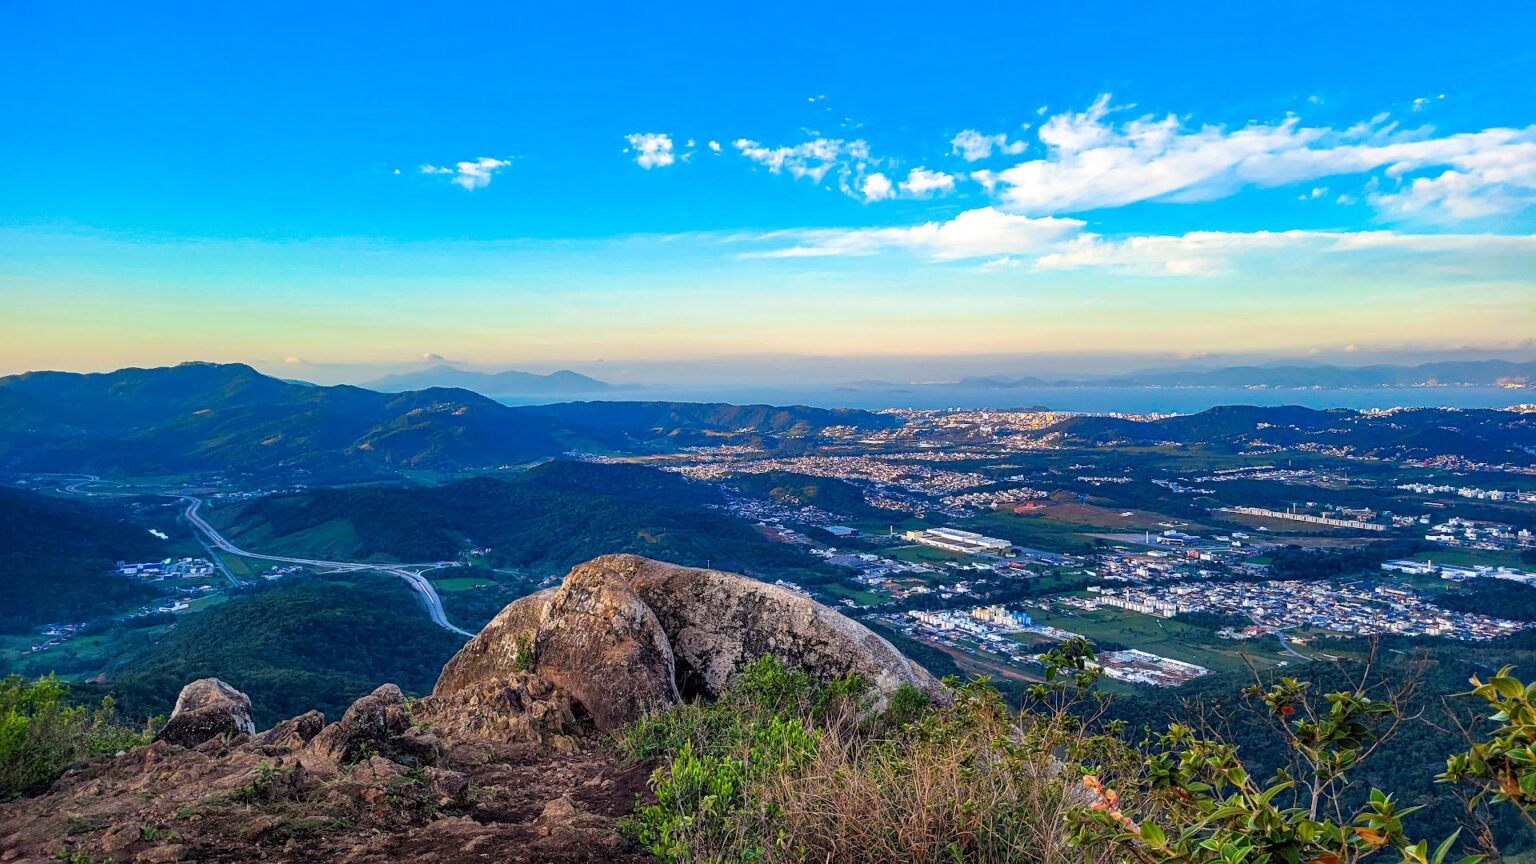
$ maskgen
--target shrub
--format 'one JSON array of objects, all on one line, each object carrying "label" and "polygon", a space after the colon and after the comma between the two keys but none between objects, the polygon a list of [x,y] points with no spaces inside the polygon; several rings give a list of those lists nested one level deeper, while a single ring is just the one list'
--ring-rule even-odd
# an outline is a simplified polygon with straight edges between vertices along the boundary
[{"label": "shrub", "polygon": [[1474,689],[1465,695],[1485,700],[1493,710],[1490,719],[1497,726],[1482,740],[1473,740],[1468,750],[1448,757],[1446,771],[1439,776],[1443,782],[1471,783],[1477,790],[1468,806],[1474,806],[1484,800],[1494,803],[1508,803],[1515,807],[1528,822],[1536,827],[1536,681],[1528,685],[1513,676],[1511,667],[1504,667],[1485,683],[1476,677],[1471,679]]},{"label": "shrub", "polygon": [[[1177,724],[1132,745],[1121,722],[1104,722],[1108,697],[1095,688],[1102,674],[1089,643],[1073,638],[1044,654],[1045,681],[1028,688],[1025,710],[1012,712],[985,679],[963,684],[951,679],[947,704],[935,704],[915,692],[897,694],[876,717],[858,681],[821,685],[770,660],[759,663],[720,701],[679,706],[633,725],[623,743],[631,759],[660,762],[651,779],[657,803],[639,807],[626,826],[631,836],[664,862],[878,862],[1152,864],[1353,864],[1379,855],[1409,864],[1445,864],[1456,859],[1459,831],[1436,844],[1416,838],[1410,817],[1417,810],[1376,789],[1358,801],[1350,791],[1363,766],[1399,728],[1417,682],[1411,678],[1369,684],[1370,672],[1338,692],[1312,693],[1309,684],[1285,676],[1258,681],[1244,694],[1283,738],[1290,761],[1262,779],[1197,711],[1193,724]],[[1450,761],[1443,779],[1473,782],[1491,801],[1511,801],[1529,818],[1536,798],[1536,685],[1527,687],[1504,671],[1471,693],[1490,702],[1498,728]],[[1473,844],[1498,854],[1485,832]]]},{"label": "shrub", "polygon": [[[1426,840],[1415,841],[1405,818],[1420,808],[1402,806],[1389,795],[1374,787],[1363,805],[1348,806],[1344,793],[1354,774],[1398,728],[1413,681],[1394,688],[1367,685],[1364,677],[1352,689],[1315,696],[1306,682],[1283,676],[1269,683],[1257,683],[1245,691],[1285,738],[1290,760],[1265,780],[1252,774],[1234,746],[1206,729],[1176,723],[1147,743],[1140,768],[1109,783],[1089,772],[1081,781],[1089,804],[1072,813],[1075,843],[1088,848],[1107,847],[1140,864],[1352,864],[1382,853],[1393,853],[1406,864],[1444,864],[1455,847],[1459,830],[1432,849]],[[1474,864],[1483,856],[1467,856],[1459,864]]]},{"label": "shrub", "polygon": [[883,713],[871,714],[866,685],[851,678],[823,685],[768,658],[753,666],[721,701],[681,706],[633,725],[624,744],[632,760],[662,760],[651,780],[658,803],[640,807],[626,825],[631,836],[661,860],[672,862],[718,861],[979,862],[1082,860],[1082,852],[1067,847],[1065,812],[1073,806],[1056,758],[1064,729],[1077,727],[1061,715],[1038,713],[1026,731],[986,681],[953,687],[951,703],[939,706],[912,687],[892,695]]},{"label": "shrub", "polygon": [[111,697],[104,697],[96,708],[68,705],[65,701],[66,687],[52,676],[31,681],[12,675],[0,681],[0,801],[43,788],[55,779],[69,766],[80,759],[106,754],[147,742],[148,735],[117,723],[115,703]]}]

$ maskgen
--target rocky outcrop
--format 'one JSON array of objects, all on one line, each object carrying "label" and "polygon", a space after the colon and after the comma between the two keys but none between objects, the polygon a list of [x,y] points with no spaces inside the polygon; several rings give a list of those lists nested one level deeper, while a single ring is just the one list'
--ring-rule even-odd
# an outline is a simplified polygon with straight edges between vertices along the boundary
[{"label": "rocky outcrop", "polygon": [[326,725],[324,715],[318,711],[311,711],[285,721],[257,735],[252,743],[271,752],[282,752],[300,749],[310,742]]},{"label": "rocky outcrop", "polygon": [[217,678],[204,678],[189,683],[181,690],[170,718],[157,736],[158,740],[185,747],[193,747],[211,739],[255,732],[250,700],[245,694]]},{"label": "rocky outcrop", "polygon": [[656,617],[621,575],[605,567],[588,563],[573,569],[546,605],[534,642],[537,674],[566,691],[586,709],[598,730],[615,731],[641,716],[680,701],[674,679],[674,659],[670,644]]},{"label": "rocky outcrop", "polygon": [[543,591],[510,604],[446,666],[433,691],[438,699],[478,687],[494,691],[510,678],[531,673],[557,686],[586,711],[600,730],[617,729],[650,711],[678,701],[681,696],[718,697],[754,660],[773,655],[789,668],[829,680],[857,674],[871,685],[877,709],[901,686],[913,686],[940,696],[940,684],[871,630],[808,597],[733,573],[674,565],[632,555],[602,556],[573,569],[558,589]]},{"label": "rocky outcrop", "polygon": [[904,684],[938,694],[941,686],[925,669],[909,660],[882,637],[843,615],[800,594],[733,573],[675,565],[632,555],[602,556],[583,566],[597,565],[621,573],[656,616],[670,640],[677,662],[679,685],[690,695],[718,696],[750,663],[764,656],[775,656],[791,669],[806,672],[826,681],[855,673],[872,685],[879,704]]},{"label": "rocky outcrop", "polygon": [[305,749],[307,753],[327,762],[344,765],[384,749],[393,737],[405,732],[411,725],[406,708],[406,699],[399,687],[393,684],[385,684],[352,704],[338,722],[329,725],[316,734]]},{"label": "rocky outcrop", "polygon": [[488,723],[494,708],[475,687],[446,699],[396,700],[391,688],[362,697],[342,720],[324,728],[330,754],[341,741],[371,741],[388,732],[376,751],[362,747],[348,763],[308,768],[315,752],[295,742],[318,739],[319,713],[300,715],[256,736],[236,736],[213,746],[185,748],[162,741],[76,766],[44,794],[0,803],[0,861],[235,862],[385,864],[404,861],[461,864],[485,862],[642,864],[654,860],[621,836],[617,823],[646,792],[650,765],[626,765],[612,746],[579,746],[576,738],[552,735],[541,741],[510,740],[492,730],[506,728],[508,718],[561,699],[560,691],[545,681],[515,698],[498,703],[508,713],[481,736],[453,723],[473,703]]},{"label": "rocky outcrop", "polygon": [[569,695],[538,675],[521,671],[509,677],[496,677],[422,700],[416,712],[437,733],[445,737],[548,746],[558,751],[568,752],[575,746],[573,737],[579,732],[574,703]]},{"label": "rocky outcrop", "polygon": [[446,664],[434,688],[434,695],[450,694],[473,684],[499,678],[511,678],[520,673],[531,671],[534,641],[546,605],[558,589],[549,588],[521,598],[508,605],[498,614]]}]

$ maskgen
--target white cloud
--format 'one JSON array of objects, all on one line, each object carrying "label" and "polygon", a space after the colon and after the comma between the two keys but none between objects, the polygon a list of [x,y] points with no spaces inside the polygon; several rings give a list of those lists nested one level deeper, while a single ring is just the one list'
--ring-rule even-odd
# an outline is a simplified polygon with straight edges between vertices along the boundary
[{"label": "white cloud", "polygon": [[708,148],[715,153],[721,152],[722,148],[719,142],[714,140],[707,141]]},{"label": "white cloud", "polygon": [[797,178],[809,178],[819,184],[834,167],[842,171],[851,171],[854,164],[870,160],[868,143],[860,139],[848,141],[838,139],[818,138],[793,146],[767,147],[751,139],[741,138],[731,144],[748,159],[765,167],[772,173],[786,172]]},{"label": "white cloud", "polygon": [[635,133],[625,136],[631,150],[636,153],[635,162],[645,169],[669,166],[675,162],[676,158],[673,151],[674,145],[670,136],[664,133]]},{"label": "white cloud", "polygon": [[1518,211],[1536,204],[1536,131],[1528,130],[1523,139],[1507,140],[1495,146],[1446,158],[1451,167],[1437,175],[1414,178],[1398,191],[1372,194],[1370,200],[1384,215],[1395,218],[1442,222],[1462,221]]},{"label": "white cloud", "polygon": [[836,229],[799,229],[731,238],[755,246],[741,257],[782,259],[900,253],[935,262],[983,259],[979,269],[988,271],[1025,267],[1037,271],[1100,271],[1117,275],[1198,278],[1237,274],[1257,277],[1290,274],[1399,279],[1406,273],[1443,283],[1520,282],[1536,271],[1536,235],[1402,233],[1384,230],[1356,232],[1299,230],[1244,232],[1198,231],[1184,234],[1107,237],[1087,231],[1083,220],[1058,217],[1031,217],[987,207],[962,212],[952,219],[907,227]]},{"label": "white cloud", "polygon": [[295,356],[286,356],[282,362],[286,365],[307,365],[307,361],[302,358]]},{"label": "white cloud", "polygon": [[[1294,115],[1272,123],[1253,122],[1235,129],[1212,125],[1190,128],[1176,115],[1145,115],[1117,122],[1107,94],[1098,98],[1086,111],[1055,114],[1037,132],[1048,154],[998,171],[978,172],[972,176],[995,193],[1004,210],[1034,215],[1092,210],[1151,200],[1190,202],[1224,197],[1246,186],[1275,187],[1333,176],[1383,171],[1389,181],[1408,185],[1402,193],[1385,192],[1376,199],[1385,214],[1415,213],[1424,218],[1466,219],[1461,214],[1509,213],[1536,204],[1536,126],[1435,136],[1432,129],[1402,130],[1384,114],[1344,130],[1304,126]],[[1440,167],[1467,176],[1412,190],[1417,181],[1405,175]]]},{"label": "white cloud", "polygon": [[856,188],[866,202],[875,202],[899,197],[910,198],[925,198],[941,196],[953,193],[957,177],[938,171],[930,171],[922,166],[910,170],[905,180],[895,183],[883,173],[875,172],[864,175]]},{"label": "white cloud", "polygon": [[1377,267],[1396,273],[1409,264],[1421,272],[1435,270],[1456,278],[1518,278],[1536,265],[1536,235],[1444,234],[1404,234],[1390,231],[1336,232],[1294,230],[1279,232],[1192,232],[1181,235],[1156,235],[1109,239],[1086,233],[1063,245],[1059,250],[1041,256],[1033,263],[1036,270],[1100,269],[1127,275],[1214,276],[1238,272],[1270,274],[1288,270],[1308,271],[1319,266]]},{"label": "white cloud", "polygon": [[914,227],[850,229],[802,229],[765,235],[757,239],[773,242],[788,240],[796,245],[761,252],[747,253],[749,257],[777,258],[873,255],[886,250],[902,250],[936,261],[1044,252],[1078,234],[1085,225],[1081,220],[1062,218],[1034,218],[1006,213],[988,207],[962,212],[949,221],[925,223]]},{"label": "white cloud", "polygon": [[[869,200],[864,191],[868,175],[881,164],[882,160],[872,159],[868,143],[861,139],[844,140],[818,136],[796,145],[771,147],[743,137],[730,144],[745,157],[775,173],[787,173],[798,179],[808,179],[820,185],[831,177],[836,188],[848,196]],[[808,129],[807,134],[816,135]]]},{"label": "white cloud", "polygon": [[946,195],[955,190],[955,177],[940,171],[931,171],[923,167],[915,167],[909,173],[907,179],[899,184],[903,194],[912,197],[928,197]]},{"label": "white cloud", "polygon": [[1005,133],[986,135],[976,130],[968,129],[960,132],[951,140],[952,153],[959,155],[967,162],[974,162],[991,157],[994,151],[1007,155],[1018,155],[1025,150],[1027,144],[1023,141],[1009,142]]},{"label": "white cloud", "polygon": [[891,197],[896,193],[893,184],[883,173],[876,172],[866,176],[860,186],[860,190],[866,201],[871,202],[880,201]]},{"label": "white cloud", "polygon": [[452,177],[451,182],[469,191],[487,186],[496,172],[512,163],[508,160],[504,160],[487,157],[481,157],[475,160],[458,162],[452,167],[423,164],[418,167],[421,173],[432,175],[448,175]]}]

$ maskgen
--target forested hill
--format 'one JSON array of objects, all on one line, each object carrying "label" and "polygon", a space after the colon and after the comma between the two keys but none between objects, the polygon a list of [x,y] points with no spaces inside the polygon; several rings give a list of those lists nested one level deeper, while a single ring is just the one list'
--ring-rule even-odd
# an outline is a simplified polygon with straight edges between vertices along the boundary
[{"label": "forested hill", "polygon": [[675,403],[578,403],[516,409],[463,389],[441,388],[386,394],[353,386],[321,387],[275,379],[241,364],[189,363],[171,367],[92,374],[37,372],[0,378],[0,470],[74,472],[152,476],[198,473],[288,474],[332,481],[376,477],[411,468],[450,471],[527,463],[559,455],[573,448],[643,446],[654,439],[673,445],[680,436],[808,435],[838,424],[881,429],[898,423],[890,416],[857,411]]},{"label": "forested hill", "polygon": [[297,495],[275,496],[211,512],[210,517],[241,545],[264,552],[304,554],[343,560],[435,561],[456,558],[469,548],[490,548],[489,562],[551,576],[597,554],[632,552],[686,564],[717,566],[760,575],[802,575],[819,566],[818,560],[797,548],[768,541],[749,524],[705,506],[720,501],[719,489],[647,467],[553,461],[506,479],[473,478],[431,487],[372,486],[320,489]]},{"label": "forested hill", "polygon": [[118,560],[158,560],[165,555],[165,543],[151,535],[147,529],[124,521],[122,512],[104,505],[57,499],[34,492],[0,487],[0,597],[0,632],[25,632],[49,623],[80,621],[158,596],[155,590],[109,571]]},{"label": "forested hill", "polygon": [[168,368],[123,370],[105,374],[36,373],[0,378],[0,467],[31,471],[88,471],[96,473],[169,474],[192,472],[267,472],[283,469],[345,475],[404,468],[434,468],[522,462],[556,453],[570,445],[555,421],[517,412],[468,391],[441,389],[388,395],[350,386],[316,387],[281,381],[244,366],[193,363]]}]

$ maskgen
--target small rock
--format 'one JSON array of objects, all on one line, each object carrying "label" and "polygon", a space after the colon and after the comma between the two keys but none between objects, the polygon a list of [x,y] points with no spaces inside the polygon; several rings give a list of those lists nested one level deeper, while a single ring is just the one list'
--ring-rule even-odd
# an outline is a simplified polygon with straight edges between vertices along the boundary
[{"label": "small rock", "polygon": [[140,864],[168,864],[186,859],[188,852],[187,846],[180,844],[169,844],[150,849],[140,853],[134,858]]},{"label": "small rock", "polygon": [[435,734],[425,730],[412,728],[390,739],[388,743],[391,750],[415,764],[429,765],[434,764],[439,760],[443,749],[441,742]]},{"label": "small rock", "polygon": [[468,799],[469,781],[465,775],[459,772],[435,768],[426,768],[426,772],[431,790],[439,806],[446,807],[464,803]]}]

